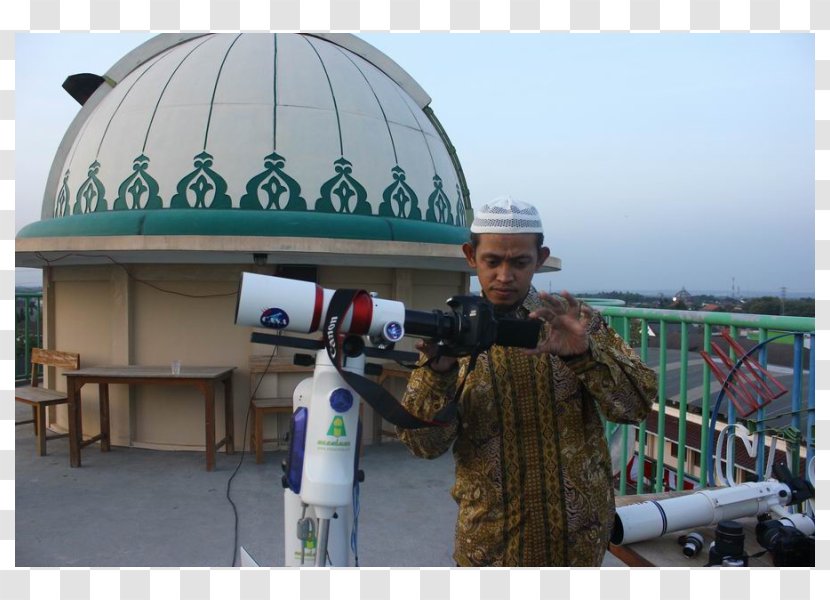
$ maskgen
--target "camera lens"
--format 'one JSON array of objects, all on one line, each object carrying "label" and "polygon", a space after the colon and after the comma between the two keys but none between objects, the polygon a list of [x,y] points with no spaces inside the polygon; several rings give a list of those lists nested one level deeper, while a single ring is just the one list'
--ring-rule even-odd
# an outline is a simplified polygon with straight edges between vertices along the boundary
[{"label": "camera lens", "polygon": [[709,552],[709,565],[732,566],[748,566],[748,557],[744,550],[744,534],[742,526],[738,523],[734,521],[725,520],[718,523],[715,534],[715,541],[710,545]]},{"label": "camera lens", "polygon": [[739,556],[743,554],[745,537],[743,529],[741,525],[734,521],[722,521],[718,523],[715,534],[715,544],[720,554],[724,556]]},{"label": "camera lens", "polygon": [[697,556],[703,547],[703,539],[702,535],[696,532],[681,537],[680,541],[683,545],[682,551],[685,556],[689,558]]}]

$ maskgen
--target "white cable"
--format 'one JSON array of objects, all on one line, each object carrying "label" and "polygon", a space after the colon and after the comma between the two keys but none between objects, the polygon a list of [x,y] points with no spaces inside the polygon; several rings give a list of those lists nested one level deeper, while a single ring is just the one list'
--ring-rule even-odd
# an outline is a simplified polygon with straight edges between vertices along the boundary
[{"label": "white cable", "polygon": [[722,486],[729,485],[723,471],[723,466],[720,458],[722,454],[723,444],[727,433],[731,425],[727,425],[719,434],[716,446],[714,461],[716,468],[717,485]]},{"label": "white cable", "polygon": [[[729,486],[732,487],[736,486],[736,482],[734,480],[734,460],[735,438],[739,435],[734,432],[726,437],[726,478]],[[734,431],[738,429],[737,424],[733,426]]]},{"label": "white cable", "polygon": [[[750,436],[749,430],[740,423],[728,424],[721,432],[718,438],[716,454],[718,483],[722,485],[726,484],[731,487],[737,485],[733,478],[734,464],[734,442],[736,437],[742,440],[748,455],[752,458],[756,457],[761,443],[760,438],[760,433],[756,433],[753,440]],[[772,472],[778,440],[776,436],[771,436],[771,446],[763,479],[769,479]],[[723,451],[724,440],[727,446],[726,473],[724,473],[720,458]],[[733,429],[734,433],[728,433]]]},{"label": "white cable", "polygon": [[[743,440],[748,453],[753,456],[754,449],[748,439],[748,430],[741,424],[736,423],[726,425],[719,435],[716,448],[715,461],[717,464],[717,475],[719,486],[727,485],[733,488],[736,484],[732,475],[734,468],[734,437],[738,437]],[[726,474],[723,471],[723,466],[720,459],[722,454],[724,441],[727,443]],[[729,433],[732,428],[736,432],[732,434]]]},{"label": "white cable", "polygon": [[[768,456],[767,465],[764,476],[764,479],[769,479],[771,476],[775,457],[775,453],[777,449],[778,438],[775,436],[771,436],[770,452]],[[760,437],[760,434],[756,434],[757,437]]]}]

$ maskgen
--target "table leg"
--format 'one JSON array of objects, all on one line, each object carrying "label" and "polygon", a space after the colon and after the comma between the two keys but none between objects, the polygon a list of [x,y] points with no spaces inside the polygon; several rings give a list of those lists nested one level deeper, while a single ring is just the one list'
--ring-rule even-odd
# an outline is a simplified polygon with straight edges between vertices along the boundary
[{"label": "table leg", "polygon": [[80,443],[81,435],[79,414],[80,396],[80,390],[76,385],[74,378],[67,377],[68,416],[68,420],[70,455],[70,467],[81,467],[80,450]]},{"label": "table leg", "polygon": [[102,452],[106,452],[110,451],[110,424],[109,405],[108,384],[104,383],[99,383],[99,405],[101,438],[100,443]]},{"label": "table leg", "polygon": [[[233,404],[232,379],[232,372],[224,381],[224,390],[225,394],[224,398],[225,414],[225,444],[226,454],[235,454],[234,441],[234,427]],[[243,446],[244,448],[244,439]]]},{"label": "table leg", "polygon": [[35,421],[36,439],[38,447],[38,456],[46,456],[46,438],[45,415],[45,406],[38,404],[37,406],[33,406],[35,413]]},{"label": "table leg", "polygon": [[263,422],[264,412],[260,413],[257,408],[252,406],[250,409],[253,414],[254,422],[254,448],[257,464],[261,464],[264,458],[263,454]]},{"label": "table leg", "polygon": [[212,380],[202,386],[205,399],[205,420],[206,436],[205,440],[206,452],[206,470],[211,471],[215,468],[215,452],[216,448],[215,435],[215,385]]}]

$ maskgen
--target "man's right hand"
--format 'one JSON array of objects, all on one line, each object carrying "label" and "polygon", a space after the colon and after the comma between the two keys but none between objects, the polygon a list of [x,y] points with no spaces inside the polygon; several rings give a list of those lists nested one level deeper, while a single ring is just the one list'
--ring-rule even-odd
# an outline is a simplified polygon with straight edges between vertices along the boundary
[{"label": "man's right hand", "polygon": [[436,359],[433,358],[438,355],[439,348],[438,344],[424,340],[418,339],[415,344],[416,349],[426,355],[430,360],[428,364],[431,369],[438,373],[446,373],[454,369],[458,361],[455,357],[447,356],[441,356]]}]

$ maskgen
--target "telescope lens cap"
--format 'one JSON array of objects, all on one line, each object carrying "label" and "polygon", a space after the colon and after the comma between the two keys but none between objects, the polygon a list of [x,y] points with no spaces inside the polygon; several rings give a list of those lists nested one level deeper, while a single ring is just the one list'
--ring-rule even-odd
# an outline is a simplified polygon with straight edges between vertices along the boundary
[{"label": "telescope lens cap", "polygon": [[729,520],[725,520],[719,522],[717,526],[717,531],[725,534],[736,535],[743,535],[743,527],[738,523],[734,521]]}]

